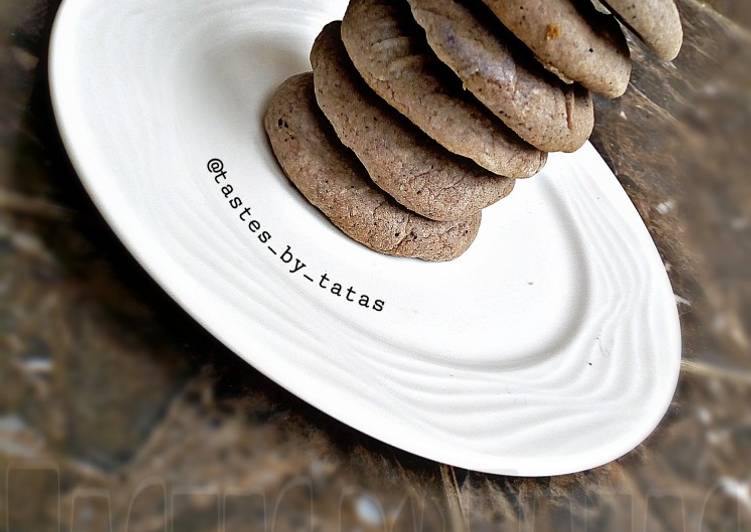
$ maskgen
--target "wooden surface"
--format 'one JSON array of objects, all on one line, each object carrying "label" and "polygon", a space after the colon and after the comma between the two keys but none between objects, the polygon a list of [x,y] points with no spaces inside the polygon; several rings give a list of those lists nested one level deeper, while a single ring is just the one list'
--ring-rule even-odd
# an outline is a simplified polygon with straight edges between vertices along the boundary
[{"label": "wooden surface", "polygon": [[751,4],[744,0],[680,1],[687,42],[675,64],[660,64],[632,40],[636,65],[629,93],[615,102],[599,101],[594,143],[617,174],[650,229],[670,273],[680,310],[685,348],[679,391],[663,424],[642,446],[617,462],[583,474],[547,479],[514,479],[467,472],[417,458],[370,439],[311,408],[245,365],[197,326],[138,267],[109,230],[82,189],[63,152],[50,111],[45,73],[45,50],[56,1],[0,1],[0,289],[0,472],[0,531],[6,521],[11,531],[77,530],[189,531],[294,530],[652,530],[742,530],[751,528],[751,20]]}]

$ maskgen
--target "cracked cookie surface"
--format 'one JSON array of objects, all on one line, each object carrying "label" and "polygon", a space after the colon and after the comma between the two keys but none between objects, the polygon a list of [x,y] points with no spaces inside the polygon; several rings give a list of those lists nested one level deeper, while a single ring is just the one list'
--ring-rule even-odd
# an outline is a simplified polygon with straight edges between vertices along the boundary
[{"label": "cracked cookie surface", "polygon": [[589,0],[483,0],[509,30],[530,48],[545,67],[565,81],[577,81],[590,90],[611,98],[619,97],[626,91],[630,77],[631,69],[630,52],[621,28],[614,17],[598,12]]},{"label": "cracked cookie surface", "polygon": [[472,94],[526,142],[545,152],[572,152],[579,148],[591,134],[594,123],[594,111],[590,92],[579,85],[566,85],[554,75],[546,71],[479,0],[408,0],[415,20],[425,31],[427,42],[441,61],[453,71]]},{"label": "cracked cookie surface", "polygon": [[428,218],[439,220],[464,219],[507,196],[513,188],[514,180],[497,176],[466,159],[449,153],[389,106],[367,87],[356,72],[341,41],[338,21],[326,26],[315,41],[311,54],[318,105],[334,128],[341,141],[357,155],[376,184],[408,209]]},{"label": "cracked cookie surface", "polygon": [[490,111],[462,89],[461,84],[454,74],[436,58],[425,40],[424,33],[414,20],[406,3],[398,0],[351,0],[343,21],[341,34],[349,56],[366,83],[385,101],[449,151],[471,159],[481,166],[499,175],[516,178],[530,177],[539,171],[547,160],[544,154],[520,138]]},{"label": "cracked cookie surface", "polygon": [[341,144],[316,106],[313,90],[313,75],[309,73],[291,77],[276,90],[265,115],[264,125],[274,153],[285,173],[307,200],[324,214],[336,226],[351,238],[376,251],[390,255],[410,257],[431,261],[446,261],[459,257],[470,245],[478,233],[481,217],[479,213],[463,220],[447,222],[434,221],[409,212],[386,195],[368,179],[366,171],[350,151]]}]

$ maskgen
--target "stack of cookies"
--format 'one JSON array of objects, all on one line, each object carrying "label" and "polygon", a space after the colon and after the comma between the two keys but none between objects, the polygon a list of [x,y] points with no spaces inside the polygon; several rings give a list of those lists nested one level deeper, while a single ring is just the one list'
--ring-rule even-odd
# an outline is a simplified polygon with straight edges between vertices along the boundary
[{"label": "stack of cookies", "polygon": [[650,45],[661,59],[675,58],[683,40],[680,19],[673,0],[608,1],[607,5],[589,0],[351,0],[343,21],[329,23],[317,37],[310,55],[313,72],[297,75],[284,82],[273,96],[265,117],[265,127],[279,164],[301,193],[339,228],[355,240],[378,252],[433,261],[453,260],[467,250],[479,231],[482,209],[511,194],[515,179],[531,177],[543,168],[548,152],[573,152],[583,145],[594,128],[594,112],[590,90],[614,99],[626,91],[631,69],[629,50],[617,18]]}]

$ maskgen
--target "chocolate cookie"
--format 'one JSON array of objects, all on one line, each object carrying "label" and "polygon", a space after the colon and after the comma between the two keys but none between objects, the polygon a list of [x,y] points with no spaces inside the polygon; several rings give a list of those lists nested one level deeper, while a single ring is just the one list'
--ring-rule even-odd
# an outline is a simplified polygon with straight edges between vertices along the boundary
[{"label": "chocolate cookie", "polygon": [[638,1],[630,0],[601,0],[621,21],[633,31],[664,60],[673,60],[678,54],[682,45],[683,37],[683,31],[679,13],[674,0],[642,0]]},{"label": "chocolate cookie", "polygon": [[292,77],[282,84],[272,98],[264,120],[265,128],[275,155],[286,174],[304,196],[348,236],[374,250],[385,254],[418,258],[431,261],[444,261],[454,259],[463,253],[473,241],[478,231],[481,217],[479,213],[465,220],[450,222],[436,222],[411,213],[390,199],[368,179],[366,171],[353,155],[340,142],[316,106],[313,88],[313,75],[308,73]]},{"label": "chocolate cookie", "polygon": [[464,92],[455,76],[439,62],[427,45],[422,31],[412,18],[407,4],[401,0],[351,0],[342,24],[341,34],[350,57],[364,80],[375,92],[432,138],[451,152],[472,159],[481,166],[497,174],[515,178],[528,177],[539,171],[545,160],[540,152],[520,139],[488,110]]},{"label": "chocolate cookie", "polygon": [[468,90],[526,142],[545,152],[561,151],[570,152],[577,150],[591,134],[594,123],[594,112],[590,92],[578,85],[566,85],[528,56],[529,52],[511,35],[479,1],[435,0],[408,0],[415,20],[424,29],[428,43],[441,61],[454,71]]},{"label": "chocolate cookie", "polygon": [[404,206],[420,215],[437,220],[465,219],[509,194],[513,188],[514,180],[497,176],[481,168],[469,160],[447,152],[384,102],[365,85],[353,67],[340,38],[340,23],[334,22],[326,26],[315,41],[311,54],[315,83],[315,94],[319,106],[344,144],[353,150],[377,185]]},{"label": "chocolate cookie", "polygon": [[589,0],[483,0],[506,26],[530,48],[545,66],[564,80],[577,81],[591,90],[612,98],[622,95],[627,87],[631,70],[630,53],[624,36],[617,22],[612,16],[599,13]]}]

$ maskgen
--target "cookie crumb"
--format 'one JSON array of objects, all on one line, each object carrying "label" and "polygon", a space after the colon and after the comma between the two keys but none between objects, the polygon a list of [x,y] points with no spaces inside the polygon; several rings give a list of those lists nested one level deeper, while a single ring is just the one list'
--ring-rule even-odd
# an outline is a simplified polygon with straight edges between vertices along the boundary
[{"label": "cookie crumb", "polygon": [[546,28],[546,40],[552,40],[560,37],[560,29],[558,25],[554,24],[548,24]]}]

